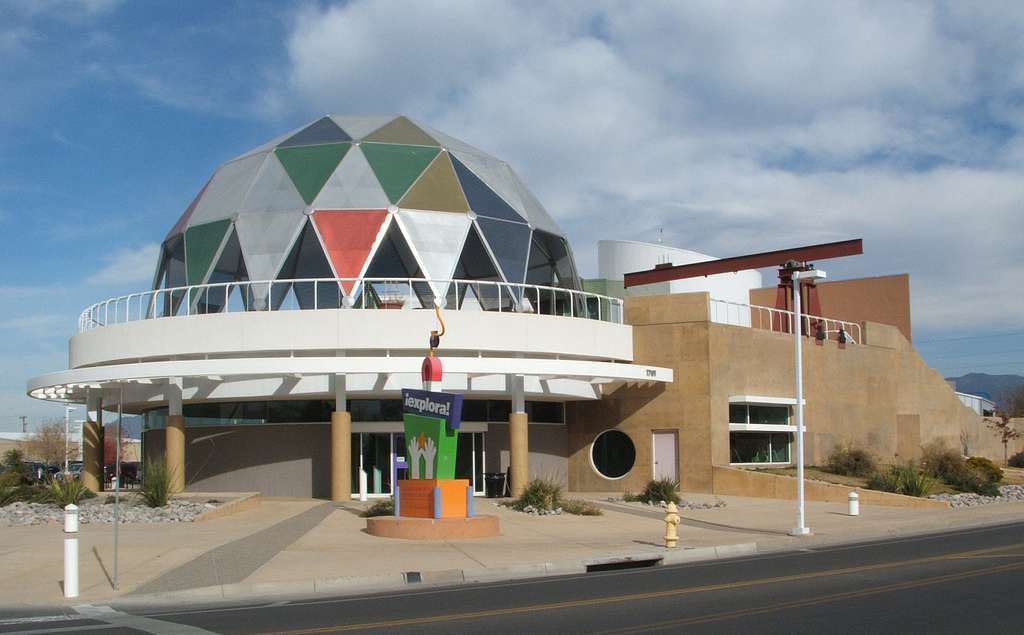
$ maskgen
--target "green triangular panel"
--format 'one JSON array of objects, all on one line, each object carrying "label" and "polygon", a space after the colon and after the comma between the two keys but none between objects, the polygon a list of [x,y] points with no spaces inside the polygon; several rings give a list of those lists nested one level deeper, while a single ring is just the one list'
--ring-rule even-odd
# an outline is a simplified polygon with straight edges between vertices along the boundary
[{"label": "green triangular panel", "polygon": [[188,285],[194,285],[203,284],[209,271],[214,258],[231,224],[231,219],[222,220],[194,226],[187,229],[185,235],[186,266]]},{"label": "green triangular panel", "polygon": [[366,142],[407,144],[440,147],[439,143],[404,116],[400,116],[364,138]]},{"label": "green triangular panel", "polygon": [[373,143],[361,143],[360,147],[391,202],[396,204],[436,156],[440,152],[439,148],[416,146]]},{"label": "green triangular panel", "polygon": [[306,204],[311,204],[323,186],[351,146],[348,142],[322,145],[278,148],[275,153]]},{"label": "green triangular panel", "polygon": [[423,210],[432,210],[458,212],[469,212],[469,206],[447,152],[442,152],[423,173],[410,190],[401,200],[400,207]]}]

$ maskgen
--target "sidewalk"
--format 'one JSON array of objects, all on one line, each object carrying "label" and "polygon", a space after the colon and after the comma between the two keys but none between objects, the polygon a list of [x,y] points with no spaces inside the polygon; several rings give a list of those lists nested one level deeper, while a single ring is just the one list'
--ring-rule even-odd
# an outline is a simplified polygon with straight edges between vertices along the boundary
[{"label": "sidewalk", "polygon": [[[378,538],[364,533],[365,520],[356,515],[357,502],[330,509],[323,501],[266,499],[258,508],[200,524],[126,525],[121,528],[120,592],[114,592],[108,579],[112,561],[111,526],[84,526],[80,537],[81,597],[65,602],[61,594],[63,534],[58,526],[0,528],[0,568],[8,573],[0,579],[0,605],[106,602],[116,599],[141,601],[194,601],[258,595],[299,595],[319,592],[362,593],[381,588],[398,588],[417,583],[454,583],[585,572],[587,564],[628,557],[646,559],[664,557],[665,563],[837,544],[1009,522],[1024,519],[1024,503],[999,504],[967,509],[925,510],[861,505],[861,517],[847,517],[845,504],[807,503],[807,523],[815,534],[801,539],[787,536],[795,521],[794,502],[726,496],[724,508],[683,512],[679,550],[664,549],[662,510],[606,502],[607,495],[578,495],[602,503],[603,517],[528,516],[495,505],[493,501],[478,499],[476,513],[498,515],[503,535],[487,539],[435,542],[423,542]],[[179,592],[193,581],[202,589]],[[136,590],[152,592],[164,589],[159,595],[131,594]],[[685,495],[688,500],[712,499],[698,495]],[[263,552],[255,555],[250,547],[258,543]]]}]

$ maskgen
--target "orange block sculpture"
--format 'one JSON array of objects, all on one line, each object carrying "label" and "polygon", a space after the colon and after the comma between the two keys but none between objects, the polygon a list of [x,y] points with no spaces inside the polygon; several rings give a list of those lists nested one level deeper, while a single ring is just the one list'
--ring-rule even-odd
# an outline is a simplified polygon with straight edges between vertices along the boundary
[{"label": "orange block sculpture", "polygon": [[411,480],[399,480],[395,498],[395,516],[421,518],[465,518],[473,516],[473,493],[468,479],[413,479]]}]

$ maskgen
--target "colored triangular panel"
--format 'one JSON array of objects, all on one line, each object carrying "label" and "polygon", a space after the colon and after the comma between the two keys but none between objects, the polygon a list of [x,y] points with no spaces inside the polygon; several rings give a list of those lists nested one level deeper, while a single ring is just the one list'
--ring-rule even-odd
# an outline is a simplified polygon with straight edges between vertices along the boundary
[{"label": "colored triangular panel", "polygon": [[288,251],[306,218],[302,213],[270,213],[246,214],[239,217],[236,222],[236,228],[242,253],[250,279],[255,281],[275,280]]},{"label": "colored triangular panel", "polygon": [[290,211],[300,212],[304,209],[305,203],[278,158],[275,154],[269,154],[243,202],[239,210],[240,215]]},{"label": "colored triangular panel", "polygon": [[165,237],[165,241],[173,236],[183,233],[197,205],[210,183],[210,179],[207,182],[194,198],[188,207],[179,218],[175,224]]},{"label": "colored triangular panel", "polygon": [[260,169],[268,153],[253,154],[225,164],[216,171],[201,197],[189,221],[191,225],[203,224],[216,220],[230,218],[237,213]]},{"label": "colored triangular panel", "polygon": [[372,168],[391,203],[397,203],[440,151],[438,148],[416,146],[373,143],[361,143],[360,147]]},{"label": "colored triangular panel", "polygon": [[453,212],[469,212],[469,206],[448,156],[448,152],[441,152],[419,178],[399,203],[401,207],[425,210],[435,210]]},{"label": "colored triangular panel", "polygon": [[[337,277],[342,278],[359,278],[368,263],[368,258],[381,233],[381,228],[388,215],[387,210],[318,210],[312,216]],[[351,281],[342,281],[346,294],[351,294],[355,283]]]},{"label": "colored triangular panel", "polygon": [[[397,216],[402,229],[425,271],[425,278],[446,281],[452,278],[452,274],[471,222],[467,214],[447,214],[428,211],[408,210],[402,209]],[[446,291],[447,283],[441,282],[431,282],[436,294],[443,295]]]},{"label": "colored triangular panel", "polygon": [[351,141],[351,137],[344,131],[329,117],[325,116],[279,144],[278,148],[323,144],[341,143]]},{"label": "colored triangular panel", "polygon": [[[332,279],[334,275],[312,223],[305,224],[301,235],[293,247],[278,277],[282,281],[298,279]],[[301,309],[336,307],[340,306],[340,293],[337,284],[330,282],[316,285],[312,282],[295,282],[291,284]],[[274,305],[276,309],[284,298],[284,288],[274,284]]]},{"label": "colored triangular panel", "polygon": [[518,186],[517,179],[507,164],[500,160],[481,155],[457,151],[450,151],[450,154],[470,171],[505,202],[510,206],[526,221],[527,217],[518,193]]},{"label": "colored triangular panel", "polygon": [[362,138],[385,125],[397,117],[394,115],[374,115],[340,116],[332,115],[331,119],[345,131],[348,135],[357,140]]},{"label": "colored triangular panel", "polygon": [[214,259],[218,252],[227,231],[232,224],[228,219],[194,226],[188,228],[185,235],[186,266],[188,285],[194,285],[204,284]]},{"label": "colored triangular panel", "polygon": [[399,116],[386,125],[365,137],[365,141],[370,142],[400,144],[406,144],[439,147],[439,143],[428,135],[421,129],[404,116]]},{"label": "colored triangular panel", "polygon": [[443,148],[451,152],[457,151],[475,154],[484,158],[497,161],[497,159],[479,149],[429,126],[422,124],[416,124],[430,136],[439,142]]},{"label": "colored triangular panel", "polygon": [[503,219],[518,222],[527,222],[524,218],[519,214],[503,199],[498,195],[458,159],[452,156],[452,163],[457,174],[470,207],[477,215]]},{"label": "colored triangular panel", "polygon": [[308,204],[313,201],[350,147],[348,142],[322,145],[278,148],[275,153],[303,199]]},{"label": "colored triangular panel", "polygon": [[313,209],[371,209],[386,208],[390,202],[359,146],[355,146],[347,153],[312,204]]},{"label": "colored triangular panel", "polygon": [[530,246],[531,230],[527,224],[508,222],[482,217],[477,217],[476,222],[486,243],[497,261],[506,281],[512,283],[523,283],[525,276],[526,265]]}]

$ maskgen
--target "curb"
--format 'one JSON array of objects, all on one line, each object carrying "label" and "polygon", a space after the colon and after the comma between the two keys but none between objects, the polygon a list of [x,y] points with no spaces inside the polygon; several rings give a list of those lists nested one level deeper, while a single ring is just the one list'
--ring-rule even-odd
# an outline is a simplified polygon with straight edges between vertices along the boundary
[{"label": "curb", "polygon": [[[219,506],[202,513],[195,518],[192,522],[202,522],[224,517],[240,512],[249,510],[258,506],[261,502],[261,494],[257,491],[244,494],[238,498],[229,501]],[[211,494],[211,498],[216,497]]]},{"label": "curb", "polygon": [[121,596],[102,602],[109,605],[128,606],[148,606],[188,604],[233,600],[292,597],[300,596],[306,598],[317,595],[348,596],[429,586],[453,586],[583,574],[608,568],[623,568],[670,565],[739,557],[757,553],[757,543],[741,543],[735,544],[670,550],[639,552],[579,560],[534,563],[471,571],[460,569],[417,571],[369,576],[348,576],[287,581],[225,584],[165,593]]}]

